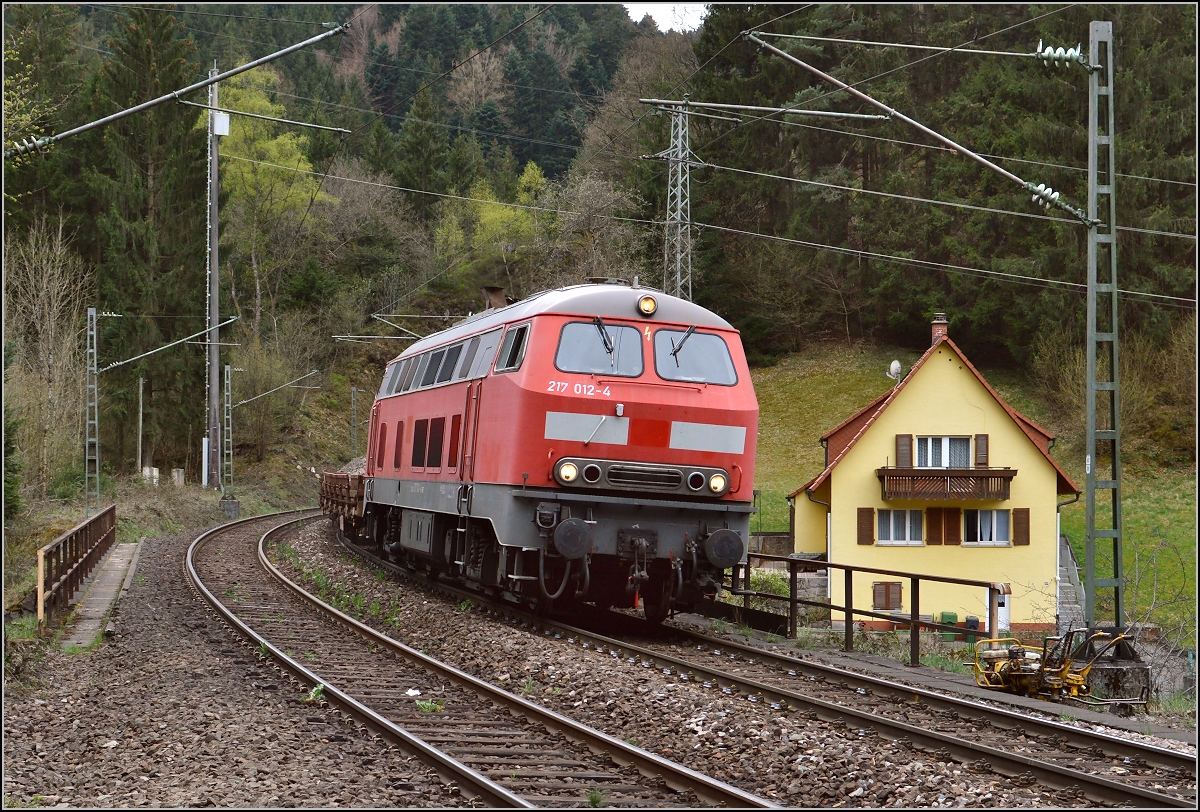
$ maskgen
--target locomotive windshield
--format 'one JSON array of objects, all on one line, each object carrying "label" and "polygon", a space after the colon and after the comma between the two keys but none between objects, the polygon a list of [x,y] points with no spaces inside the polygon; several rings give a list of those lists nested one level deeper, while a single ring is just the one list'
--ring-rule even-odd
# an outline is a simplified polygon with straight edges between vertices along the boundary
[{"label": "locomotive windshield", "polygon": [[694,326],[684,330],[660,329],[654,335],[655,365],[658,376],[666,380],[726,385],[737,384],[737,374],[726,343],[720,335],[696,332]]},{"label": "locomotive windshield", "polygon": [[644,368],[640,332],[632,327],[601,322],[597,325],[597,320],[589,323],[579,322],[568,323],[563,327],[555,360],[555,365],[559,371],[590,374],[603,374],[626,377],[640,377]]}]

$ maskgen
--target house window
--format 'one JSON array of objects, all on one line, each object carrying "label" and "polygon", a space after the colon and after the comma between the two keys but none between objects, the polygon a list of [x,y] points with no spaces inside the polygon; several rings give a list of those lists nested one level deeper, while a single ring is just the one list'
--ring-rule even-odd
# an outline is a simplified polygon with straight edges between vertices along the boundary
[{"label": "house window", "polygon": [[902,582],[875,582],[872,584],[873,590],[873,609],[877,611],[881,610],[885,611],[900,610],[902,606]]},{"label": "house window", "polygon": [[971,437],[946,437],[928,436],[916,438],[917,452],[916,468],[971,468]]},{"label": "house window", "polygon": [[1010,510],[981,510],[967,509],[963,511],[964,525],[964,544],[980,546],[1007,546],[1011,543],[1010,526]]},{"label": "house window", "polygon": [[922,510],[903,510],[881,509],[877,511],[877,537],[879,545],[895,545],[899,546],[910,545],[918,546],[922,545]]}]

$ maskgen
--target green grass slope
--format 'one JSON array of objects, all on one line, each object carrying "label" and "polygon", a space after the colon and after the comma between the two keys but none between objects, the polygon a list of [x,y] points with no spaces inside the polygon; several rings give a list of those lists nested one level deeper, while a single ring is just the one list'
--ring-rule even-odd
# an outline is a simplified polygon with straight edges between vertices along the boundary
[{"label": "green grass slope", "polygon": [[760,408],[760,415],[754,488],[760,489],[759,512],[752,520],[752,530],[787,531],[789,522],[786,496],[823,470],[824,453],[819,437],[895,384],[885,374],[892,360],[900,360],[906,372],[919,357],[917,353],[824,344],[786,358],[774,366],[751,370]]}]

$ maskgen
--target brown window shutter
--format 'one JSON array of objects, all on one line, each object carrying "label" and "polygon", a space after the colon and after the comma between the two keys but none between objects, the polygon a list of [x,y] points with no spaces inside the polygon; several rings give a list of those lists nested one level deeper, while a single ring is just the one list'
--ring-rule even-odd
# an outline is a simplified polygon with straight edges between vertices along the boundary
[{"label": "brown window shutter", "polygon": [[901,582],[889,582],[885,585],[888,587],[888,602],[887,609],[894,610],[900,610],[902,606],[902,596],[901,592],[902,586]]},{"label": "brown window shutter", "polygon": [[989,436],[986,434],[977,434],[975,437],[975,467],[986,468],[989,464]]},{"label": "brown window shutter", "polygon": [[869,545],[874,544],[874,530],[875,512],[873,508],[859,508],[857,515],[857,543],[861,545]]},{"label": "brown window shutter", "polygon": [[882,610],[887,608],[887,584],[880,582],[875,582],[873,585],[873,610]]},{"label": "brown window shutter", "polygon": [[911,468],[913,464],[912,450],[913,444],[913,436],[906,434],[896,434],[896,467],[903,468]]},{"label": "brown window shutter", "polygon": [[1028,508],[1015,508],[1012,512],[1012,526],[1013,536],[1012,541],[1014,545],[1030,545],[1030,514]]},{"label": "brown window shutter", "polygon": [[944,543],[948,545],[956,545],[961,544],[961,521],[962,511],[958,508],[943,508],[943,533]]},{"label": "brown window shutter", "polygon": [[925,520],[926,523],[925,540],[926,545],[941,545],[943,542],[943,508],[930,507],[926,509]]}]

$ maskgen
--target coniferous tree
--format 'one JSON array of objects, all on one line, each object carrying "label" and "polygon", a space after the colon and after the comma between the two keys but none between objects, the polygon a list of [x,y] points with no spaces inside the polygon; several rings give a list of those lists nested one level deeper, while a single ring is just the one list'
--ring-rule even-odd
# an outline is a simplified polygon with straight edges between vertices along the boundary
[{"label": "coniferous tree", "polygon": [[[205,132],[196,128],[197,111],[181,105],[163,104],[97,129],[91,154],[96,162],[83,171],[96,213],[99,258],[97,277],[101,309],[119,312],[124,318],[104,319],[100,332],[101,362],[123,360],[160,347],[205,324]],[[137,377],[146,377],[146,444],[150,458],[181,467],[192,450],[186,446],[190,428],[196,437],[204,427],[204,356],[188,347],[178,347],[102,375],[103,402],[108,406],[102,425],[113,427],[115,449],[101,457],[125,464],[132,458],[133,434],[128,417],[137,406]],[[179,38],[179,25],[164,11],[132,7],[109,44],[113,52],[94,84],[95,113],[106,115],[194,83],[199,72],[191,43]]]},{"label": "coniferous tree", "polygon": [[419,217],[426,222],[432,218],[438,202],[438,197],[420,192],[444,193],[447,187],[446,164],[449,150],[446,130],[438,124],[437,108],[432,94],[426,91],[418,94],[401,128],[398,145],[398,162],[395,174],[398,185],[418,191],[408,193],[408,198]]}]

